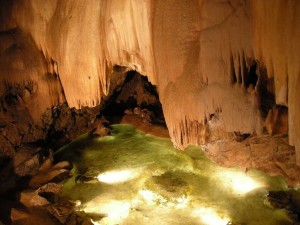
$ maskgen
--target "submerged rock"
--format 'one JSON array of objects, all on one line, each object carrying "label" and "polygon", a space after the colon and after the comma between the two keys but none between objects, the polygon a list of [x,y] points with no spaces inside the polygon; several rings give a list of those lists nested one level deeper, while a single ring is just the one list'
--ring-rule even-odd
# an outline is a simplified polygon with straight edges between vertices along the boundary
[{"label": "submerged rock", "polygon": [[68,201],[64,201],[52,205],[47,208],[49,213],[58,220],[61,224],[65,224],[67,222],[68,218],[73,212],[73,210],[75,206],[72,202]]},{"label": "submerged rock", "polygon": [[76,175],[75,182],[78,183],[96,183],[99,181],[95,178],[97,177],[93,177],[82,175],[78,175],[77,177]]},{"label": "submerged rock", "polygon": [[62,201],[60,202],[52,205],[47,208],[49,213],[57,220],[62,224],[71,225],[93,225],[90,218],[89,219],[83,211],[74,212],[75,204],[69,201]]},{"label": "submerged rock", "polygon": [[80,174],[76,176],[75,181],[77,183],[98,183],[98,181],[97,177],[100,173],[100,172],[97,168],[92,167],[85,169],[86,170],[82,173],[84,174]]},{"label": "submerged rock", "polygon": [[50,202],[55,202],[55,201],[57,197],[61,191],[63,187],[63,185],[61,184],[51,183],[49,183],[43,186],[38,189],[38,194],[43,197],[47,199]]},{"label": "submerged rock", "polygon": [[157,176],[151,176],[146,183],[146,187],[150,190],[160,195],[165,199],[171,203],[174,199],[183,197],[187,196],[187,195],[190,190],[190,188],[187,182],[183,179],[179,173],[169,171]]},{"label": "submerged rock", "polygon": [[292,196],[290,193],[283,191],[269,191],[266,195],[265,204],[272,208],[282,209],[283,208],[288,209],[292,209],[293,208],[292,203]]},{"label": "submerged rock", "polygon": [[294,225],[300,223],[299,219],[300,211],[296,203],[293,198],[293,196],[291,193],[284,191],[269,191],[266,195],[266,197],[264,203],[271,208],[276,209],[284,209],[288,211],[287,215],[288,213],[289,218],[295,222]]}]

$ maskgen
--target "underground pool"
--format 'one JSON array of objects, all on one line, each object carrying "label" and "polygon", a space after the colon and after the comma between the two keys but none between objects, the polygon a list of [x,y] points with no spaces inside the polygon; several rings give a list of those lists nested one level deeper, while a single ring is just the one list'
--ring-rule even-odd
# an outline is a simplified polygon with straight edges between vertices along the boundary
[{"label": "underground pool", "polygon": [[110,136],[100,137],[92,137],[86,134],[59,150],[55,155],[61,159],[68,160],[73,164],[72,177],[64,182],[63,196],[77,203],[77,210],[81,210],[90,215],[94,224],[112,225],[119,224],[133,225],[137,224],[158,225],[170,225],[183,224],[194,225],[198,224],[209,225],[245,224],[250,225],[274,225],[293,224],[289,210],[272,208],[268,203],[267,196],[271,191],[287,191],[298,195],[298,190],[288,188],[283,178],[279,177],[271,177],[260,171],[252,170],[245,172],[237,168],[223,168],[212,162],[207,158],[200,147],[190,146],[184,151],[175,150],[170,139],[158,137],[141,132],[130,125],[122,124],[112,125],[112,131]]}]

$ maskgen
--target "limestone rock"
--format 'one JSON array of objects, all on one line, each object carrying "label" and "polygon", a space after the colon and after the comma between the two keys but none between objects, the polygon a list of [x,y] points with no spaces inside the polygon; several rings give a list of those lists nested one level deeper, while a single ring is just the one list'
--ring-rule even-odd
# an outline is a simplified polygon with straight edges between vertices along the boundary
[{"label": "limestone rock", "polygon": [[48,211],[55,219],[59,221],[60,224],[73,225],[93,225],[93,224],[89,218],[87,218],[84,212],[75,212],[74,210],[75,204],[69,201],[61,201],[59,202],[54,204],[47,207]]},{"label": "limestone rock", "polygon": [[35,175],[38,171],[42,164],[49,158],[51,159],[49,160],[53,160],[51,150],[44,150],[40,149],[40,148],[34,151],[32,148],[24,148],[19,151],[18,152],[14,158],[14,161],[15,173],[22,177],[29,175]]},{"label": "limestone rock", "polygon": [[212,142],[228,140],[233,140],[236,135],[232,132],[227,132],[225,127],[224,122],[222,119],[222,114],[223,113],[219,112],[211,115],[210,116],[206,124],[206,129],[205,127],[206,134],[205,134],[207,138],[207,142]]},{"label": "limestone rock", "polygon": [[97,128],[92,132],[95,134],[101,137],[105,136],[110,134],[110,129],[106,127],[101,126],[97,126]]},{"label": "limestone rock", "polygon": [[273,135],[276,134],[288,134],[288,109],[285,107],[278,107],[270,109],[268,115],[266,119],[266,128],[269,134]]},{"label": "limestone rock", "polygon": [[49,213],[57,219],[61,224],[65,224],[67,221],[69,216],[73,213],[74,205],[74,204],[68,201],[63,201],[65,202],[60,202],[52,205],[48,207],[48,209]]},{"label": "limestone rock", "polygon": [[74,167],[73,166],[70,162],[66,161],[63,161],[59,162],[52,167],[55,169],[63,169],[70,170]]},{"label": "limestone rock", "polygon": [[9,140],[12,145],[17,146],[21,144],[21,139],[22,141],[20,134],[19,136],[19,132],[17,126],[13,124],[10,124],[3,133],[8,140]]},{"label": "limestone rock", "polygon": [[[51,74],[48,73],[47,68],[47,60],[38,48],[30,36],[18,29],[14,29],[2,32],[0,36],[1,42],[0,72],[1,83],[5,84],[0,89],[0,96],[5,95],[5,97],[2,101],[7,114],[10,114],[11,118],[19,123],[21,123],[22,118],[28,121],[32,120],[38,123],[41,116],[47,108],[64,100],[59,79]],[[48,96],[50,92],[52,96]]]},{"label": "limestone rock", "polygon": [[3,158],[12,158],[15,154],[15,149],[14,149],[12,144],[1,134],[0,135],[0,157]]},{"label": "limestone rock", "polygon": [[135,107],[133,111],[134,116],[135,115],[138,115],[138,117],[141,113],[141,109],[139,107]]},{"label": "limestone rock", "polygon": [[[183,149],[190,144],[200,144],[206,141],[205,121],[213,114],[222,110],[224,126],[227,132],[237,132],[251,134],[261,134],[263,130],[263,118],[261,108],[264,92],[264,76],[274,80],[274,102],[288,107],[288,119],[289,143],[296,147],[298,165],[300,162],[300,91],[299,87],[300,57],[300,30],[297,26],[300,22],[300,2],[296,0],[284,1],[255,0],[219,1],[206,0],[192,1],[187,4],[175,0],[155,1],[108,0],[100,4],[96,1],[91,1],[87,4],[85,0],[51,1],[20,0],[3,6],[1,18],[3,23],[0,38],[0,67],[1,95],[9,90],[10,94],[6,106],[13,118],[22,117],[25,111],[37,123],[45,109],[66,101],[69,106],[79,108],[86,106],[96,107],[110,92],[112,74],[119,71],[134,70],[148,77],[151,83],[157,85],[164,114],[171,138],[177,148]],[[65,119],[70,117],[71,113],[66,113],[64,118],[53,124],[56,129],[63,125],[69,131],[70,120]],[[13,90],[16,86],[24,83],[32,88],[22,94]],[[254,65],[257,61],[265,67],[266,75]],[[137,101],[143,102],[143,96],[138,94]],[[82,118],[77,118],[80,124],[86,121]]]},{"label": "limestone rock", "polygon": [[48,201],[54,203],[57,198],[58,195],[61,191],[63,187],[63,185],[61,184],[52,183],[48,183],[41,187],[37,190],[38,194],[39,195],[44,198]]},{"label": "limestone rock", "polygon": [[87,218],[85,214],[80,212],[75,212],[77,213],[74,213],[69,217],[67,222],[66,225],[93,225],[93,222],[92,224],[91,219]]},{"label": "limestone rock", "polygon": [[133,110],[131,109],[126,109],[124,112],[124,114],[129,115],[133,115]]},{"label": "limestone rock", "polygon": [[273,136],[267,135],[257,137],[249,137],[244,140],[238,142],[235,140],[225,140],[216,142],[212,142],[206,145],[207,149],[205,153],[209,158],[220,165],[228,167],[239,167],[246,172],[249,169],[257,169],[274,176],[281,176],[285,177],[286,181],[289,186],[295,186],[299,185],[300,177],[300,168],[297,166],[294,148],[288,145],[287,137],[283,135],[277,135]]},{"label": "limestone rock", "polygon": [[56,167],[52,164],[52,161],[48,159],[43,164],[39,169],[39,170],[36,175],[31,178],[28,185],[30,186],[28,187],[36,188],[51,182],[55,182],[56,183],[68,178],[71,177],[70,171],[67,169]]},{"label": "limestone rock", "polygon": [[292,193],[283,191],[270,191],[266,194],[265,198],[264,203],[271,208],[276,209],[283,209],[287,210],[288,213],[287,213],[290,218],[294,223],[295,224],[299,223],[299,217],[298,219],[299,212],[299,208],[294,198],[295,198]]},{"label": "limestone rock", "polygon": [[29,208],[35,206],[41,206],[49,204],[49,203],[46,198],[43,197],[39,195],[39,191],[37,190],[25,190],[20,193],[20,202],[25,206]]},{"label": "limestone rock", "polygon": [[48,130],[47,139],[52,146],[57,149],[68,143],[72,140],[89,131],[93,127],[96,120],[97,113],[99,113],[98,108],[94,108],[90,109],[86,107],[81,109],[69,108],[66,104],[62,104],[54,107],[46,112],[43,117],[43,121],[45,126]]},{"label": "limestone rock", "polygon": [[35,125],[31,125],[30,127],[24,135],[22,135],[23,137],[22,139],[22,143],[30,143],[35,142],[39,140],[43,140],[45,139],[47,134],[46,134],[45,130],[44,130],[40,127]]},{"label": "limestone rock", "polygon": [[28,218],[30,215],[27,213],[20,210],[18,210],[14,208],[12,208],[11,211],[11,220],[12,222],[22,219]]},{"label": "limestone rock", "polygon": [[[190,188],[187,182],[181,177],[175,173],[171,172],[167,172],[158,176],[153,176],[146,181],[146,187],[152,191],[159,194],[160,195],[164,198],[171,201],[172,199],[179,198],[182,196],[186,196],[187,194],[190,190]],[[165,203],[163,199],[161,203]]]},{"label": "limestone rock", "polygon": [[282,191],[269,191],[266,195],[266,199],[265,203],[272,208],[280,209],[284,208],[289,210],[293,208],[292,203],[292,196],[290,193]]},{"label": "limestone rock", "polygon": [[92,136],[97,136],[102,137],[110,134],[111,130],[109,127],[109,121],[108,121],[104,118],[100,118],[102,119],[96,119],[93,125],[92,124],[93,129],[88,132],[89,135]]}]

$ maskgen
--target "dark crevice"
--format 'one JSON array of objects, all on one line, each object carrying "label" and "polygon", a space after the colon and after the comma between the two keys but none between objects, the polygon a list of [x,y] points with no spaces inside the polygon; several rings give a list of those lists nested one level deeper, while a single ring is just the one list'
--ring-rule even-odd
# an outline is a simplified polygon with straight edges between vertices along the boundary
[{"label": "dark crevice", "polygon": [[255,62],[249,67],[248,71],[245,72],[245,86],[247,89],[250,85],[254,88],[256,87],[258,80],[258,76],[256,72],[257,70],[257,63]]},{"label": "dark crevice", "polygon": [[274,78],[273,77],[269,78],[267,75],[267,71],[265,67],[261,66],[258,68],[259,74],[259,84],[257,88],[257,91],[259,95],[260,101],[260,109],[263,118],[266,118],[270,109],[275,105],[276,105],[275,98]]},{"label": "dark crevice", "polygon": [[237,83],[237,77],[235,72],[234,63],[233,57],[232,54],[230,60],[231,66],[230,64],[231,72],[231,83],[233,84]]},{"label": "dark crevice", "polygon": [[239,66],[238,64],[239,67],[238,72],[237,76],[238,74],[238,79],[239,83],[243,84],[241,83],[243,82],[242,71],[242,67],[240,59],[239,62]]}]

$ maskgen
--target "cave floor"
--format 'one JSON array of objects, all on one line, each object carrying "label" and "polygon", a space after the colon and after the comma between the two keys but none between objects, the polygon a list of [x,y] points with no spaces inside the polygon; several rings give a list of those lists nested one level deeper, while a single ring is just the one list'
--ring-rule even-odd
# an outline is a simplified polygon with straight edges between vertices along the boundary
[{"label": "cave floor", "polygon": [[163,224],[167,225],[185,224],[224,225],[228,224],[267,225],[276,225],[293,224],[288,211],[284,209],[274,209],[268,206],[266,195],[268,191],[281,190],[287,191],[298,197],[299,192],[295,189],[288,189],[284,179],[280,177],[271,177],[262,172],[250,169],[246,173],[238,168],[227,168],[221,167],[209,160],[200,147],[189,146],[184,152],[175,150],[169,138],[157,137],[137,130],[131,125],[113,125],[111,136],[96,138],[85,135],[56,152],[58,158],[72,162],[74,166],[72,172],[74,176],[64,183],[63,195],[68,198],[81,204],[77,210],[83,210],[93,218],[94,224],[125,224],[129,225],[138,224]]}]

